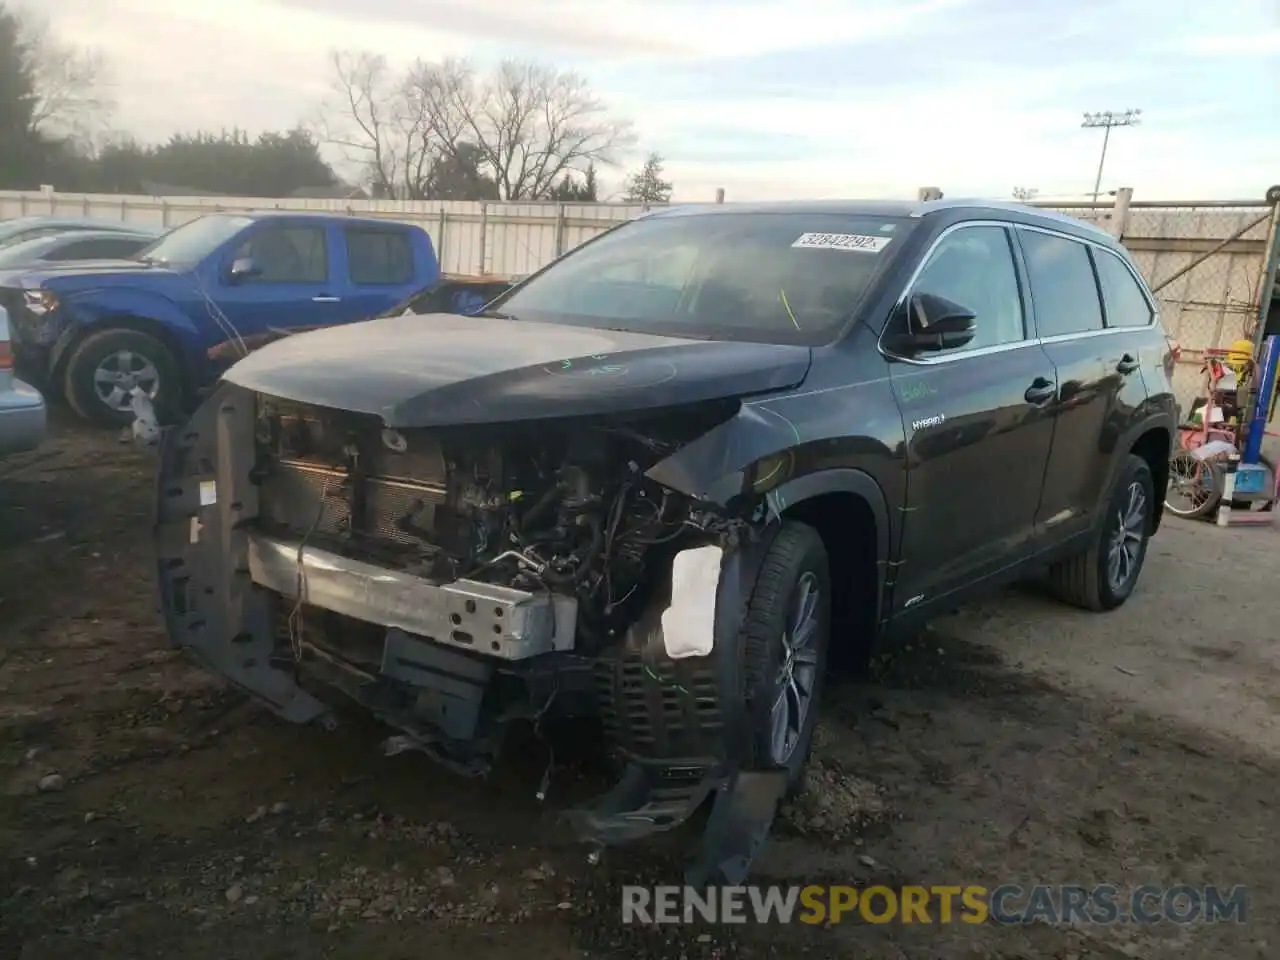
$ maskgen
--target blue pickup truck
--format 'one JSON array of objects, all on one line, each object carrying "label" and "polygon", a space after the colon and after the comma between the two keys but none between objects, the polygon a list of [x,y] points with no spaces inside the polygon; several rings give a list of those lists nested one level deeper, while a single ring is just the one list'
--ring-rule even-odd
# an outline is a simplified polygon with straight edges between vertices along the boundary
[{"label": "blue pickup truck", "polygon": [[63,396],[82,417],[107,425],[125,425],[134,419],[131,395],[141,389],[161,416],[177,416],[226,366],[209,352],[220,344],[238,344],[269,333],[341,324],[374,317],[437,283],[440,268],[428,234],[411,224],[338,215],[270,212],[257,214],[208,214],[173,230],[129,260],[86,261],[24,274],[0,287],[0,305],[9,308],[16,368],[49,396]]}]

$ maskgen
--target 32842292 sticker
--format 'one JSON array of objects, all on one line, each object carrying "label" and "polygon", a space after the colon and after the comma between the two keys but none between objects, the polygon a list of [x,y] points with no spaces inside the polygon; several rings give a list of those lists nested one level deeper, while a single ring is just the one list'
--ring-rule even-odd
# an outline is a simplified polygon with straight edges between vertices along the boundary
[{"label": "32842292 sticker", "polygon": [[791,244],[792,248],[841,250],[846,251],[879,253],[891,242],[891,237],[836,233],[804,233]]}]

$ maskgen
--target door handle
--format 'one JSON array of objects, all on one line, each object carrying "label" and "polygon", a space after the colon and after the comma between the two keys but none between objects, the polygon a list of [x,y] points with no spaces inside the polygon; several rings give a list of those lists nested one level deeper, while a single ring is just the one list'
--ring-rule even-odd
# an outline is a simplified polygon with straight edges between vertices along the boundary
[{"label": "door handle", "polygon": [[341,298],[333,296],[322,295],[312,297],[312,302],[319,303],[336,303],[341,301]]},{"label": "door handle", "polygon": [[1057,392],[1054,383],[1042,377],[1037,377],[1027,389],[1023,396],[1027,403],[1038,406],[1042,405],[1053,399]]},{"label": "door handle", "polygon": [[1121,358],[1116,367],[1117,372],[1123,375],[1129,374],[1138,369],[1140,362],[1131,355],[1126,353]]}]

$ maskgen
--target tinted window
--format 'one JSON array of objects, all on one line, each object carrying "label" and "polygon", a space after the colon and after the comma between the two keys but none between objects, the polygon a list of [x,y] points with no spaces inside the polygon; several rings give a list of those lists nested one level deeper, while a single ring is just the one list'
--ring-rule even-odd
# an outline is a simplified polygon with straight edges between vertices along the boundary
[{"label": "tinted window", "polygon": [[1088,249],[1084,244],[1065,238],[1023,229],[1020,234],[1027,264],[1038,335],[1044,337],[1099,330],[1103,327],[1101,305]]},{"label": "tinted window", "polygon": [[47,259],[66,260],[107,259],[129,258],[151,241],[144,239],[135,239],[123,238],[102,238],[74,241],[49,254]]},{"label": "tinted window", "polygon": [[88,241],[77,241],[58,245],[45,250],[42,255],[42,259],[56,261],[80,259],[82,256],[79,252]]},{"label": "tinted window", "polygon": [[261,272],[251,279],[254,283],[292,283],[321,282],[327,279],[327,257],[324,227],[289,225],[270,225],[257,231],[237,249],[234,259],[245,258],[253,259]]},{"label": "tinted window", "polygon": [[518,318],[670,335],[786,343],[820,343],[829,341],[858,306],[879,266],[913,225],[908,220],[864,215],[717,212],[652,216],[630,222],[567,254],[493,306],[493,310]]},{"label": "tinted window", "polygon": [[1122,261],[1115,255],[1096,249],[1094,257],[1106,309],[1106,321],[1108,327],[1127,327],[1146,326],[1152,321],[1153,313],[1150,305],[1136,279]]},{"label": "tinted window", "polygon": [[1023,340],[1025,336],[1022,303],[1008,233],[1004,228],[993,226],[973,226],[959,229],[945,236],[931,254],[913,288],[913,293],[930,293],[944,297],[966,307],[975,314],[976,334],[971,342],[957,350],[970,350]]},{"label": "tinted window", "polygon": [[409,238],[404,231],[355,228],[345,228],[350,278],[353,283],[366,285],[389,284],[405,284],[414,278],[413,251]]}]

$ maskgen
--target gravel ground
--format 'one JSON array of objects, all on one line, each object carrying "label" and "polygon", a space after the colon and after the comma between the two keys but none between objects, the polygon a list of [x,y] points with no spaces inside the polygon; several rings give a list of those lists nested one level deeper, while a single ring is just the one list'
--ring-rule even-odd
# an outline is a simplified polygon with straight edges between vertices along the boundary
[{"label": "gravel ground", "polygon": [[[621,882],[678,882],[677,838],[606,858],[595,868],[552,827],[552,814],[533,799],[540,769],[518,764],[488,782],[464,781],[411,754],[384,759],[374,749],[384,733],[359,719],[331,733],[285,726],[170,650],[155,615],[148,542],[151,460],[108,436],[64,425],[47,449],[0,463],[0,957],[417,958],[442,949],[474,958],[855,956],[861,958],[1270,957],[1280,950],[1274,899],[1280,763],[1280,661],[1274,625],[1280,540],[1273,529],[1218,529],[1171,519],[1152,546],[1140,591],[1123,610],[1103,617],[1064,609],[1029,589],[1013,590],[940,621],[913,643],[876,662],[876,684],[836,684],[828,695],[809,792],[784,815],[757,866],[759,882],[910,883],[1246,884],[1252,891],[1248,922],[1179,926],[838,925],[830,928],[626,928],[618,922]],[[562,798],[576,787],[555,781]]]}]

